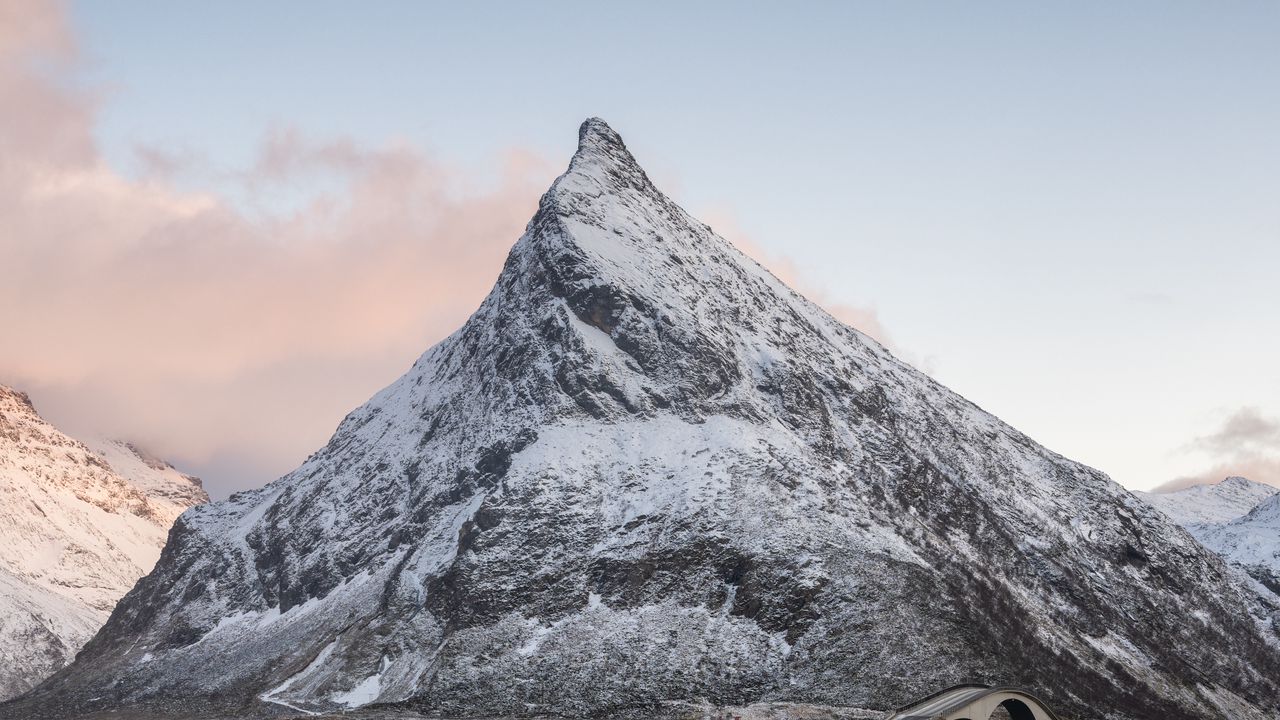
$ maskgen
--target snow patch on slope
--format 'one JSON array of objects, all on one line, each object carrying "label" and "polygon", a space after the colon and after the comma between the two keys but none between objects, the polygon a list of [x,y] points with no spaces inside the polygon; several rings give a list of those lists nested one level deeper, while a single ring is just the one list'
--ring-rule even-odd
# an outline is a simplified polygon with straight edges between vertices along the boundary
[{"label": "snow patch on slope", "polygon": [[382,677],[391,668],[391,662],[387,657],[383,656],[377,673],[366,678],[350,690],[345,692],[336,694],[331,697],[334,702],[349,708],[360,707],[371,703],[378,699],[382,690]]}]

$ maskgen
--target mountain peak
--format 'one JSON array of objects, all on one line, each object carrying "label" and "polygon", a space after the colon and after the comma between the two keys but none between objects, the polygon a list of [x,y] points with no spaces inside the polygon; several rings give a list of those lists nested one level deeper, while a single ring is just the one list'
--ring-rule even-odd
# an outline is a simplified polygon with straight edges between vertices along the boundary
[{"label": "mountain peak", "polygon": [[0,385],[0,410],[6,409],[19,410],[34,414],[34,406],[28,395],[23,392],[4,385]]},{"label": "mountain peak", "polygon": [[1269,497],[1280,492],[1276,487],[1232,475],[1217,483],[1196,485],[1173,492],[1161,493],[1141,493],[1142,497],[1177,523],[1184,526],[1203,524],[1225,523],[1244,515]]},{"label": "mountain peak", "polygon": [[625,150],[625,146],[620,136],[607,122],[598,117],[589,117],[581,124],[579,130],[579,150],[584,146],[602,144],[620,147]]},{"label": "mountain peak", "polygon": [[598,183],[613,190],[628,188],[640,191],[657,191],[654,186],[628,149],[619,134],[603,120],[597,117],[590,117],[580,125],[578,148],[570,162],[566,177],[581,174],[590,176]]}]

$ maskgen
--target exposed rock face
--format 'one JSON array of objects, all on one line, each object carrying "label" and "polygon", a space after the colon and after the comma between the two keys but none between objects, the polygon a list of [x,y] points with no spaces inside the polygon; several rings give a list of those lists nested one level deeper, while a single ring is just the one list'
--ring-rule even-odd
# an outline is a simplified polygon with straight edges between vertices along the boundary
[{"label": "exposed rock face", "polygon": [[0,698],[8,698],[28,689],[67,663],[107,618],[114,605],[156,562],[174,518],[192,504],[207,500],[198,483],[172,469],[146,471],[126,465],[116,466],[86,445],[63,434],[40,417],[26,395],[0,385]]},{"label": "exposed rock face", "polygon": [[582,126],[578,151],[511,252],[493,291],[462,329],[424,354],[407,374],[345,418],[330,442],[297,470],[260,490],[198,508],[179,519],[157,568],[128,595],[76,662],[8,711],[19,716],[183,702],[257,713],[266,703],[313,711],[395,702],[447,715],[596,714],[673,699],[733,705],[772,700],[886,709],[958,680],[1027,685],[1072,717],[1165,718],[1270,717],[1280,710],[1280,640],[1246,611],[1256,599],[1221,562],[1170,521],[1100,473],[1054,454],[906,364],[805,300],[659,193],[609,126],[594,118]]}]

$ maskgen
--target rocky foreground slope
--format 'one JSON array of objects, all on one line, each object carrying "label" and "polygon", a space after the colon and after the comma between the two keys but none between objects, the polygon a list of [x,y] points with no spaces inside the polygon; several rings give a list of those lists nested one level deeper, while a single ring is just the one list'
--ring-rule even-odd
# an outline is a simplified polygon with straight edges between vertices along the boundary
[{"label": "rocky foreground slope", "polygon": [[[0,385],[0,699],[18,695],[68,663],[106,619],[118,600],[155,564],[173,521],[187,507],[207,499],[197,480],[124,444],[94,440],[94,447],[71,438],[40,418],[26,395]],[[110,454],[105,456],[96,448],[106,448]]]},{"label": "rocky foreground slope", "polygon": [[733,704],[776,700],[886,709],[955,681],[1027,685],[1073,718],[1267,718],[1280,713],[1280,644],[1275,629],[1248,612],[1256,598],[1220,560],[1162,515],[1100,473],[1053,453],[911,367],[801,297],[657,191],[611,128],[594,118],[581,127],[579,149],[512,250],[490,296],[460,330],[425,353],[406,374],[344,420],[328,444],[280,481],[182,515],[156,569],[125,598],[75,663],[5,710],[14,717],[71,716],[109,709],[214,708],[225,714],[261,714],[269,708],[320,713],[389,703],[446,716],[633,713],[671,699]]}]

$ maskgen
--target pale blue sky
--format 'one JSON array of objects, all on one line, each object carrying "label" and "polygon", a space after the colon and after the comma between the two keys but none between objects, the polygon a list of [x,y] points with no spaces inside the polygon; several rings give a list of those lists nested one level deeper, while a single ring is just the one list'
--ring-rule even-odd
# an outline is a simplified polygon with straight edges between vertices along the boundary
[{"label": "pale blue sky", "polygon": [[89,83],[105,90],[96,128],[107,159],[121,172],[134,172],[137,144],[200,156],[229,171],[247,166],[269,129],[293,125],[316,137],[350,136],[374,146],[400,137],[478,175],[492,173],[504,148],[527,147],[560,164],[568,159],[582,118],[599,114],[620,131],[643,164],[691,212],[727,211],[756,243],[793,261],[805,279],[838,302],[875,307],[896,345],[939,379],[1056,450],[1101,468],[1126,485],[1145,488],[1228,461],[1184,448],[1244,406],[1280,416],[1280,2],[974,3],[508,3],[198,2],[134,3],[80,0],[72,14],[92,69]]}]

